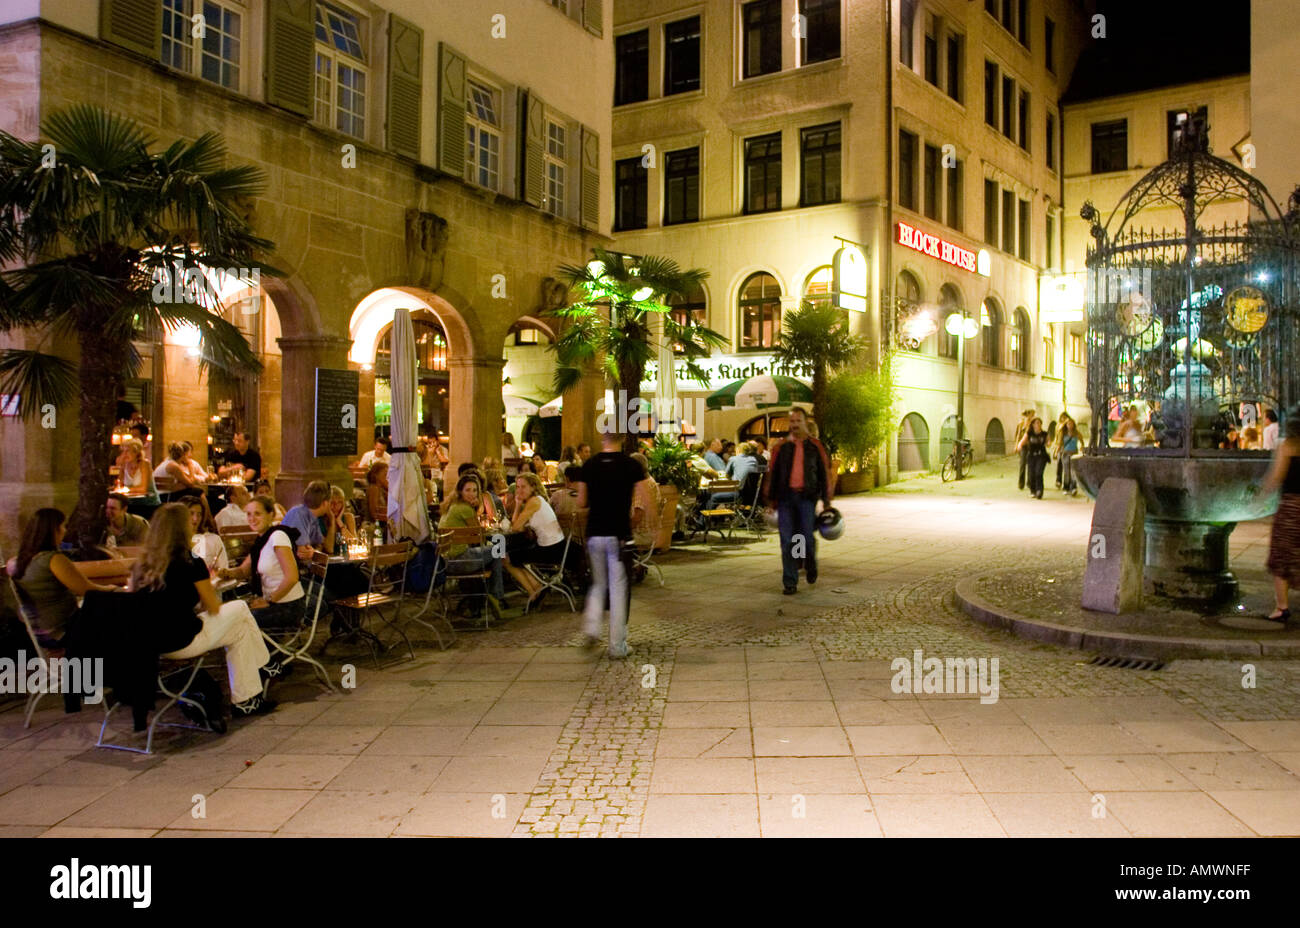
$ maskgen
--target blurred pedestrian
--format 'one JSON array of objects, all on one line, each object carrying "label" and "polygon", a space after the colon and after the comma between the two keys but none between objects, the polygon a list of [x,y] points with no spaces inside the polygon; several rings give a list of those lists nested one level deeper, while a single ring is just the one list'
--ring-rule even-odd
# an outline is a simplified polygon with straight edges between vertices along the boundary
[{"label": "blurred pedestrian", "polygon": [[1026,483],[1027,461],[1027,454],[1021,441],[1028,430],[1028,425],[1033,417],[1034,409],[1023,410],[1021,419],[1017,426],[1014,437],[1015,446],[1019,454],[1018,484],[1019,490],[1024,490]]},{"label": "blurred pedestrian", "polygon": [[1294,415],[1289,415],[1284,439],[1274,450],[1271,467],[1258,491],[1259,495],[1269,495],[1280,489],[1281,497],[1272,522],[1269,551],[1265,566],[1274,577],[1275,608],[1268,619],[1285,624],[1290,620],[1289,589],[1300,584],[1300,462],[1296,461],[1300,453],[1300,438],[1294,423],[1300,420]]},{"label": "blurred pedestrian", "polygon": [[1047,447],[1047,433],[1043,431],[1041,418],[1035,417],[1030,420],[1028,429],[1018,444],[1017,450],[1022,452],[1022,458],[1025,462],[1029,491],[1035,499],[1043,499],[1043,474],[1049,459]]}]

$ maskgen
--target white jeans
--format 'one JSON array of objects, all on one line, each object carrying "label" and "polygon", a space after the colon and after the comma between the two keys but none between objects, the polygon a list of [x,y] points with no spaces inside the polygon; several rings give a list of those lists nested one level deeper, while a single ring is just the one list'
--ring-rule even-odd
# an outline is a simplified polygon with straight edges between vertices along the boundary
[{"label": "white jeans", "polygon": [[235,600],[223,604],[217,614],[200,613],[204,627],[185,648],[162,656],[171,659],[193,658],[220,647],[225,647],[229,686],[233,703],[243,702],[262,692],[263,686],[258,670],[269,661],[269,653],[259,628],[246,602]]},{"label": "white jeans", "polygon": [[627,656],[628,580],[625,568],[620,557],[621,542],[616,536],[587,537],[585,544],[591,570],[591,583],[587,596],[584,618],[584,633],[594,637],[598,636],[607,598],[610,605],[609,632],[609,656],[619,658]]}]

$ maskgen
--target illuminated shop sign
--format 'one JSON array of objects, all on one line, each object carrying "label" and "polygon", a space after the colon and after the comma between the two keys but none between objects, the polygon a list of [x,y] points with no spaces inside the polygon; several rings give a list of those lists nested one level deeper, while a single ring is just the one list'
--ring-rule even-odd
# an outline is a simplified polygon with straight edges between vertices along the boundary
[{"label": "illuminated shop sign", "polygon": [[846,244],[836,251],[833,260],[833,288],[836,302],[839,308],[857,312],[867,312],[867,266],[865,257],[860,249],[851,244]]},{"label": "illuminated shop sign", "polygon": [[898,229],[898,244],[972,273],[980,273],[977,253],[966,249],[900,221],[897,225]]}]

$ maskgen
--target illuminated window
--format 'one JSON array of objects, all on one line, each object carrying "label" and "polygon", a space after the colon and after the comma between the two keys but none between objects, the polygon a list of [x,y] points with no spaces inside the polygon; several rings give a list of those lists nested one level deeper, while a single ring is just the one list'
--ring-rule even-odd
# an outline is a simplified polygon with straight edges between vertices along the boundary
[{"label": "illuminated window", "polygon": [[781,324],[781,293],[780,286],[772,275],[761,272],[748,277],[741,289],[739,302],[741,339],[740,348],[747,349],[772,348],[778,344]]},{"label": "illuminated window", "polygon": [[316,5],[315,33],[316,37],[315,121],[361,139],[365,134],[365,105],[367,90],[367,71],[363,40],[363,20],[357,13],[320,1]]}]

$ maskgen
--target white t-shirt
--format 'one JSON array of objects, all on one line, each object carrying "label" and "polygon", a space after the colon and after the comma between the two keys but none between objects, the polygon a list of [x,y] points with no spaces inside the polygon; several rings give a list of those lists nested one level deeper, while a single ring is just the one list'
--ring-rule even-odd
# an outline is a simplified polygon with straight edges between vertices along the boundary
[{"label": "white t-shirt", "polygon": [[[272,532],[269,540],[262,548],[257,565],[257,569],[262,581],[263,596],[266,597],[280,587],[285,578],[274,549],[279,548],[287,548],[293,557],[293,548],[287,533],[277,530]],[[305,595],[300,582],[296,582],[291,590],[279,602],[291,602],[301,598]]]},{"label": "white t-shirt", "polygon": [[539,507],[528,520],[527,525],[536,533],[538,546],[547,547],[562,542],[564,538],[563,532],[552,508],[548,502],[538,497]]},{"label": "white t-shirt", "polygon": [[247,514],[239,507],[233,504],[228,504],[213,516],[218,528],[236,528],[248,529]]},{"label": "white t-shirt", "polygon": [[1262,435],[1262,446],[1263,450],[1273,450],[1276,448],[1279,434],[1279,423],[1275,422],[1271,422],[1264,427]]},{"label": "white t-shirt", "polygon": [[218,534],[210,533],[197,534],[192,537],[192,551],[193,555],[203,560],[212,572],[229,567],[229,558],[224,544]]},{"label": "white t-shirt", "polygon": [[154,473],[155,479],[164,478],[169,478],[173,476],[168,469],[168,465],[172,463],[172,459],[168,458],[155,468]]},{"label": "white t-shirt", "polygon": [[377,461],[383,463],[387,463],[391,456],[385,452],[376,452],[372,450],[365,453],[362,457],[360,462],[362,466],[368,468]]}]

